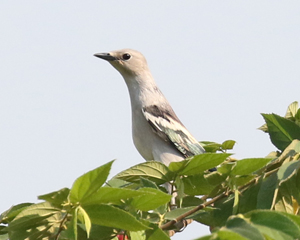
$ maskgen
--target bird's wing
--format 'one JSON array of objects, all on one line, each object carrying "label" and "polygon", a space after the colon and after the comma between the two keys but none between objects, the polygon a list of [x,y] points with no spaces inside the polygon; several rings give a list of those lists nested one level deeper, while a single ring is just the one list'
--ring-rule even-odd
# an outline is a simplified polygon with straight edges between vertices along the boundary
[{"label": "bird's wing", "polygon": [[178,150],[180,152],[186,157],[197,155],[206,152],[203,148],[198,142],[187,130],[180,121],[172,110],[161,109],[156,105],[150,105],[152,106],[143,107],[142,110],[145,117],[151,126],[154,132],[158,135],[163,139],[172,143]]}]

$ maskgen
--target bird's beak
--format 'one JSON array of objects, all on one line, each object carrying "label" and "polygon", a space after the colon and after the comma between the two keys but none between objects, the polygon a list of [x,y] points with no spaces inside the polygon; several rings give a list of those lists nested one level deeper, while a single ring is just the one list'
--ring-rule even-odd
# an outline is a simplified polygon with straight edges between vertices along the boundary
[{"label": "bird's beak", "polygon": [[113,56],[109,53],[97,53],[95,54],[94,55],[94,56],[108,61],[112,61],[117,60],[117,58]]}]

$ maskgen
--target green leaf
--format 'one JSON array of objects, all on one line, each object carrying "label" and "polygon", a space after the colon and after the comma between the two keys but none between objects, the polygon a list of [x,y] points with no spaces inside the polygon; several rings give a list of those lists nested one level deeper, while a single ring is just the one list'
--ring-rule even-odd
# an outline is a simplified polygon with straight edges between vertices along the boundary
[{"label": "green leaf", "polygon": [[[7,226],[3,225],[0,225],[0,240],[3,240],[1,239],[5,240],[9,239],[8,233]],[[5,237],[7,238],[4,238]]]},{"label": "green leaf", "polygon": [[[80,240],[103,240],[116,239],[112,237],[116,235],[116,229],[108,227],[101,226],[94,224],[92,224],[90,234],[88,239],[87,236],[86,229],[83,223],[78,223],[77,239]],[[75,240],[75,236],[73,235],[75,234],[70,231],[74,231],[72,225],[71,227],[70,222],[66,224],[67,229],[61,232],[59,236],[59,240]]]},{"label": "green leaf", "polygon": [[236,214],[237,214],[238,207],[239,203],[239,192],[236,188],[234,191],[234,199],[233,208],[233,212],[231,213]]},{"label": "green leaf", "polygon": [[236,141],[232,140],[227,140],[223,142],[221,146],[222,149],[225,150],[229,150],[233,149],[234,145],[235,145]]},{"label": "green leaf", "polygon": [[299,127],[300,125],[300,108],[299,108],[295,116],[295,122]]},{"label": "green leaf", "polygon": [[76,179],[70,191],[70,193],[69,198],[72,203],[75,203],[83,201],[89,198],[98,191],[98,190],[103,184],[106,180],[107,178],[112,165],[113,161],[110,162],[95,169],[87,173]]},{"label": "green leaf", "polygon": [[255,178],[255,175],[239,175],[237,176],[233,176],[231,179],[231,184],[234,186],[239,187],[237,186],[242,186],[246,184],[251,181],[251,180]]},{"label": "green leaf", "polygon": [[147,187],[157,189],[159,189],[157,185],[156,186],[155,182],[149,180],[142,177],[140,179],[141,187]]},{"label": "green leaf", "polygon": [[257,209],[269,209],[272,207],[273,199],[275,198],[274,194],[276,189],[278,185],[277,186],[278,181],[276,172],[275,172],[268,177],[263,179],[257,197]]},{"label": "green leaf", "polygon": [[182,160],[184,161],[176,162],[171,162],[169,165],[169,170],[172,172],[178,172],[184,168],[187,164],[190,161],[188,160]]},{"label": "green leaf", "polygon": [[229,219],[226,224],[226,228],[230,230],[239,234],[241,236],[246,238],[244,239],[255,240],[263,240],[265,239],[263,235],[253,226],[246,221],[246,220],[239,217],[233,217]]},{"label": "green leaf", "polygon": [[276,201],[274,205],[273,209],[280,212],[285,212],[293,214],[294,212],[293,203],[292,199],[290,195],[286,195],[282,194],[286,191],[279,191],[277,192]]},{"label": "green leaf", "polygon": [[122,199],[124,200],[142,195],[145,195],[145,193],[134,190],[128,189],[115,188],[107,187],[101,187],[97,192],[93,194],[90,198],[82,200],[81,204],[84,206],[97,204],[106,203],[119,203]]},{"label": "green leaf", "polygon": [[192,218],[198,222],[202,223],[211,227],[211,228],[220,227],[224,226],[228,217],[232,215],[234,198],[231,194],[229,197],[225,199],[221,199],[220,201],[215,202],[214,207],[215,208],[209,211],[200,211]]},{"label": "green leaf", "polygon": [[219,167],[218,167],[217,171],[223,175],[229,175],[231,171],[235,165],[235,162],[225,162]]},{"label": "green leaf", "polygon": [[277,240],[300,239],[300,226],[295,223],[292,218],[288,217],[289,215],[274,211],[260,210],[256,210],[245,215],[245,217],[250,219],[250,220],[258,229],[262,234],[267,235],[272,238]]},{"label": "green leaf", "polygon": [[130,239],[133,240],[146,240],[146,236],[145,231],[134,231],[136,232],[131,231],[130,234]]},{"label": "green leaf", "polygon": [[272,142],[276,147],[282,151],[291,143],[293,139],[300,139],[300,127],[295,123],[290,120],[286,119],[275,114],[262,114],[267,124],[270,137]]},{"label": "green leaf", "polygon": [[165,219],[170,220],[174,220],[178,217],[195,208],[195,206],[191,206],[193,207],[179,208],[178,208],[166,213],[164,217]]},{"label": "green leaf", "polygon": [[58,230],[60,226],[60,222],[64,216],[60,210],[54,207],[49,202],[42,202],[44,203],[35,204],[28,207],[15,217],[13,221],[9,224],[8,228],[9,234],[11,240],[37,239],[42,239],[51,238]]},{"label": "green leaf", "polygon": [[288,107],[285,117],[285,118],[290,119],[294,119],[297,113],[298,109],[298,102],[296,101],[292,103],[291,103]]},{"label": "green leaf", "polygon": [[78,219],[78,208],[75,208],[73,212],[72,221],[72,225],[71,225],[73,228],[73,232],[72,236],[74,233],[74,239],[77,240],[78,238],[78,227],[77,223]]},{"label": "green leaf", "polygon": [[[299,172],[295,175],[294,175],[286,181],[280,183],[280,190],[281,194],[285,196],[290,198],[293,197],[297,202],[299,207],[300,203],[300,176]],[[293,205],[295,205],[294,203]]]},{"label": "green leaf", "polygon": [[57,208],[47,202],[41,202],[43,203],[34,204],[26,208],[15,217],[13,221],[9,224],[9,230],[18,230],[18,228],[29,228],[33,226],[39,226],[39,222],[52,216],[52,215],[60,213],[60,209]]},{"label": "green leaf", "polygon": [[[195,239],[193,240],[212,240],[213,239],[211,235],[207,235],[209,236],[206,236]],[[217,234],[212,235],[214,236]],[[220,240],[219,238],[218,240]]]},{"label": "green leaf", "polygon": [[190,176],[186,176],[182,178],[182,180],[184,184],[184,192],[188,195],[207,195],[213,190],[214,186],[215,185],[211,185],[204,176],[203,174],[204,173]]},{"label": "green leaf", "polygon": [[182,178],[179,176],[177,176],[174,182],[176,187],[177,188],[173,190],[176,190],[177,196],[176,196],[179,201],[181,202],[183,197],[185,196],[184,192],[185,188],[184,190],[184,184]]},{"label": "green leaf", "polygon": [[300,141],[298,140],[293,140],[293,141],[291,145],[295,142],[295,146],[294,149],[296,153],[300,153]]},{"label": "green leaf", "polygon": [[272,160],[273,159],[267,158],[247,158],[249,159],[245,159],[237,161],[235,166],[232,170],[231,173],[231,175],[249,175],[265,166],[266,164]]},{"label": "green leaf", "polygon": [[197,206],[201,204],[203,204],[203,200],[200,199],[200,198],[193,196],[187,196],[183,198],[182,205],[181,207],[183,208],[193,206],[193,207]]},{"label": "green leaf", "polygon": [[297,171],[300,167],[300,162],[299,160],[295,160],[293,161],[284,163],[279,169],[277,173],[278,178],[279,182],[280,180],[279,185],[292,177]]},{"label": "green leaf", "polygon": [[238,240],[249,240],[249,238],[246,238],[235,232],[228,230],[223,230],[223,229],[219,231],[218,230],[217,234],[219,238],[217,239],[223,240],[227,240],[231,239]]},{"label": "green leaf", "polygon": [[125,188],[129,187],[133,185],[133,183],[125,181],[121,179],[118,179],[114,177],[115,178],[113,178],[106,182],[106,184],[104,186],[112,187],[117,188]]},{"label": "green leaf", "polygon": [[8,234],[1,234],[0,236],[0,240],[5,240],[9,239],[9,238]]},{"label": "green leaf", "polygon": [[197,155],[191,158],[188,162],[184,169],[180,170],[178,174],[181,175],[190,175],[199,174],[205,171],[213,168],[217,166],[226,160],[226,158],[230,156],[230,154],[226,154],[222,153],[223,154],[209,153],[205,153],[203,154]]},{"label": "green leaf", "polygon": [[115,229],[114,228],[106,227],[94,224],[92,224],[92,226],[90,234],[90,239],[93,240],[106,240],[111,239],[111,236],[113,236],[115,231]]},{"label": "green leaf", "polygon": [[205,174],[204,176],[208,183],[212,185],[213,186],[217,186],[221,184],[227,177],[225,174],[220,174],[219,171],[216,171],[212,172],[208,173],[210,174]]},{"label": "green leaf", "polygon": [[232,216],[226,221],[226,226],[221,228],[220,230],[216,229],[212,235],[203,237],[197,240],[208,240],[212,239],[223,240],[235,239],[252,240],[290,240],[299,239],[300,235],[300,217],[292,214],[282,213],[274,211],[264,210],[256,210],[243,215]]},{"label": "green leaf", "polygon": [[33,203],[23,203],[11,207],[11,208],[4,212],[0,215],[0,223],[6,224],[10,222],[21,212],[26,208],[29,206],[33,205]]},{"label": "green leaf", "polygon": [[87,206],[84,208],[86,212],[90,218],[92,223],[104,226],[116,228],[131,231],[136,231],[148,229],[150,227],[148,227],[139,221],[137,219],[127,212],[121,209],[108,205],[100,204],[102,205],[91,205]]},{"label": "green leaf", "polygon": [[298,215],[291,214],[285,213],[283,212],[282,214],[290,219],[299,227],[300,227],[300,216]]},{"label": "green leaf", "polygon": [[150,227],[153,229],[146,230],[146,237],[147,235],[146,239],[149,240],[170,240],[170,239],[163,230],[162,230],[155,224],[150,224],[149,228]]},{"label": "green leaf", "polygon": [[171,197],[171,195],[165,193],[159,190],[152,188],[142,188],[137,191],[140,192],[145,193],[145,195],[138,196],[134,198],[131,202],[131,205],[137,209],[144,211],[152,210],[157,208],[162,205],[165,204],[170,201]]},{"label": "green leaf", "polygon": [[221,149],[221,144],[215,142],[205,141],[201,141],[200,143],[205,150],[206,152],[215,153],[216,151],[220,151]]},{"label": "green leaf", "polygon": [[57,191],[46,194],[38,196],[38,199],[47,201],[53,204],[54,205],[59,206],[65,202],[66,201],[70,191],[68,188],[64,188]]},{"label": "green leaf", "polygon": [[116,175],[115,178],[119,178],[129,182],[133,182],[138,183],[140,182],[140,177],[142,177],[154,182],[159,185],[168,181],[172,180],[172,174],[164,164],[156,161],[149,161],[134,166]]},{"label": "green leaf", "polygon": [[258,130],[264,131],[262,132],[268,133],[268,128],[266,123],[264,124],[260,127],[259,126]]},{"label": "green leaf", "polygon": [[[260,179],[244,191],[242,193],[240,196],[239,206],[239,210],[238,208],[239,213],[244,213],[257,209],[258,193],[261,187],[262,179],[263,178],[258,178]],[[274,198],[271,198],[271,202],[270,207],[272,204],[272,199]]]},{"label": "green leaf", "polygon": [[87,236],[88,239],[90,234],[91,228],[91,221],[88,215],[84,209],[80,206],[78,206],[78,218],[84,225],[86,230]]}]

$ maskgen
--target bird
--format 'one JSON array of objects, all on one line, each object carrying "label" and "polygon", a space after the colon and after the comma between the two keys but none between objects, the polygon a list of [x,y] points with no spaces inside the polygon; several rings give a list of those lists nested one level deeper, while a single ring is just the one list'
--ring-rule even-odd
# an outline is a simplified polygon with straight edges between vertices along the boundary
[{"label": "bird", "polygon": [[158,87],[149,69],[146,58],[138,51],[130,49],[124,49],[103,53],[97,53],[93,55],[107,61],[121,74],[125,81],[130,95],[132,122],[132,136],[135,147],[143,158],[147,161],[155,160],[161,162],[167,166],[172,162],[179,162],[189,157],[201,154],[205,152],[204,148],[200,144],[186,128],[177,116],[168,101]]}]

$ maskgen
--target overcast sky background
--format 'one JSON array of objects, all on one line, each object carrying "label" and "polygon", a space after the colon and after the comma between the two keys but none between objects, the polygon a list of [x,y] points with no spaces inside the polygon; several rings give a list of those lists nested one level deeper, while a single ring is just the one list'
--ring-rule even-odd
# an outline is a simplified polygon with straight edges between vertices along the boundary
[{"label": "overcast sky background", "polygon": [[[300,70],[300,1],[253,0],[249,1],[140,1],[14,1],[2,0],[0,4],[0,66],[0,138],[1,184],[0,213],[14,204],[25,202],[37,202],[37,196],[66,187],[70,187],[78,176],[116,158],[110,177],[127,168],[143,161],[133,145],[131,135],[131,119],[129,97],[125,84],[120,74],[103,60],[93,57],[93,53],[104,52],[125,48],[131,48],[141,51],[146,57],[154,78],[181,120],[197,139],[221,142],[228,139],[236,140],[237,144],[233,151],[236,158],[263,157],[274,149],[267,135],[256,129],[264,123],[260,113],[276,113],[284,116],[288,104],[299,100]],[[208,228],[194,224],[173,239],[192,239],[209,233]]]}]

